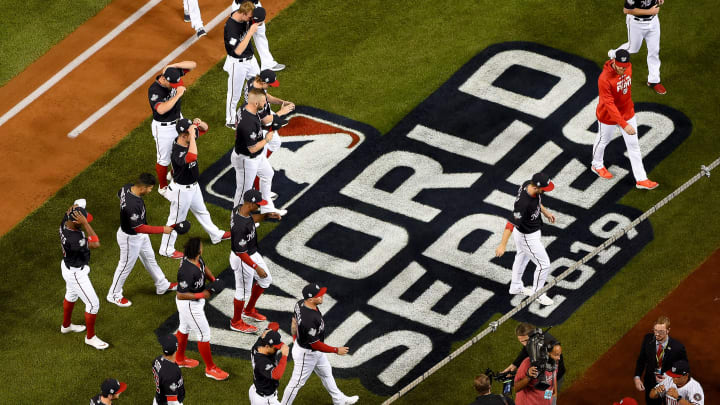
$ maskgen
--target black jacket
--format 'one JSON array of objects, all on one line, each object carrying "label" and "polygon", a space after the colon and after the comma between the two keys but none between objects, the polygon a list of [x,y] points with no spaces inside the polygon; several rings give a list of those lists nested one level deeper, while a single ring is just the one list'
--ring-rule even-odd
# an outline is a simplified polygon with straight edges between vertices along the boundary
[{"label": "black jacket", "polygon": [[[654,372],[657,367],[656,352],[656,340],[653,333],[649,333],[644,336],[641,346],[640,353],[636,361],[635,376],[639,376],[642,378],[647,392],[656,385],[654,376]],[[687,360],[687,355],[684,345],[671,337],[669,337],[668,343],[665,349],[663,357],[661,370],[663,373],[671,368],[674,363],[679,360]]]}]

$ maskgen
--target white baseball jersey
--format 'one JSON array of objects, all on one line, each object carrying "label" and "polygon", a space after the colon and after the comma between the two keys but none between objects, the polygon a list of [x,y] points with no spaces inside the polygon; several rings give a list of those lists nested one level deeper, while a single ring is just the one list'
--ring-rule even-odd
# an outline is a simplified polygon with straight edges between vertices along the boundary
[{"label": "white baseball jersey", "polygon": [[677,389],[679,397],[675,400],[663,393],[661,395],[665,400],[664,405],[675,405],[679,404],[679,400],[683,399],[695,405],[704,405],[704,393],[702,388],[698,381],[690,377],[687,383],[683,387],[678,388],[673,381],[672,377],[665,376],[665,379],[658,385],[663,385],[665,388],[665,392],[671,388]]}]

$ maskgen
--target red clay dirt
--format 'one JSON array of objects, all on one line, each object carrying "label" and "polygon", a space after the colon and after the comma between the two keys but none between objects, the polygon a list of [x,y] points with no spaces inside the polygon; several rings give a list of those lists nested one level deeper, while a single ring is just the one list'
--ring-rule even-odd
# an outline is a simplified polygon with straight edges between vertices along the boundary
[{"label": "red clay dirt", "polygon": [[671,323],[670,334],[686,346],[692,377],[699,381],[703,388],[706,397],[705,404],[712,405],[720,403],[720,386],[717,381],[720,376],[720,349],[718,343],[718,334],[720,322],[720,250],[717,250],[698,268],[652,310],[648,313],[608,351],[587,370],[582,377],[559,395],[559,403],[571,405],[609,405],[626,396],[634,397],[640,405],[644,403],[644,393],[635,390],[633,380],[635,363],[643,336],[651,331],[654,321],[661,315],[669,316]]},{"label": "red clay dirt", "polygon": [[[4,157],[6,172],[24,174],[3,178],[3,187],[13,192],[0,201],[0,211],[5,213],[0,219],[0,236],[4,234],[112,147],[150,115],[146,91],[153,79],[142,85],[108,113],[75,139],[68,138],[66,134],[103,106],[154,65],[194,34],[190,24],[183,22],[182,1],[161,2],[23,110],[0,127],[5,148]],[[5,113],[75,58],[145,4],[147,0],[115,0],[105,8],[0,89],[0,115]],[[176,60],[195,60],[199,66],[185,78],[185,84],[190,85],[226,55],[222,42],[224,21],[184,51]],[[231,4],[231,0],[201,1],[202,20],[207,24]],[[293,0],[264,0],[263,5],[267,10],[269,19],[291,4]]]}]

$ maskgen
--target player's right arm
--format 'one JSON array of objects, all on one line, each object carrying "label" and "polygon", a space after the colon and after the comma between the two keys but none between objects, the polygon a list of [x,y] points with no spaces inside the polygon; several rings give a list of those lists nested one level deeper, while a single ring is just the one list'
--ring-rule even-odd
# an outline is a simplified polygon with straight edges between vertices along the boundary
[{"label": "player's right arm", "polygon": [[90,225],[87,220],[85,216],[76,211],[71,212],[71,219],[80,223],[84,228],[87,235],[88,243],[88,247],[92,249],[100,247],[100,243],[99,238],[95,231]]},{"label": "player's right arm", "polygon": [[194,61],[180,61],[182,62],[177,62],[173,64],[167,65],[163,70],[163,74],[167,68],[172,68],[170,67],[183,69],[186,73],[191,70],[195,69],[197,67],[197,63]]},{"label": "player's right arm", "polygon": [[251,153],[255,153],[263,149],[269,142],[272,139],[273,135],[273,131],[269,131],[265,138],[258,142],[252,145],[247,145],[248,149]]},{"label": "player's right arm", "polygon": [[166,113],[171,110],[184,94],[186,90],[186,86],[180,86],[176,88],[176,94],[168,100],[163,102],[158,102],[153,105],[153,108],[161,115]]},{"label": "player's right arm", "polygon": [[251,39],[257,30],[259,25],[257,24],[252,24],[248,30],[248,31],[244,37],[236,47],[235,46],[234,53],[237,55],[241,55],[249,45]]},{"label": "player's right arm", "polygon": [[293,337],[293,339],[296,339],[298,331],[298,327],[296,319],[294,315],[292,318],[291,327],[291,333]]}]

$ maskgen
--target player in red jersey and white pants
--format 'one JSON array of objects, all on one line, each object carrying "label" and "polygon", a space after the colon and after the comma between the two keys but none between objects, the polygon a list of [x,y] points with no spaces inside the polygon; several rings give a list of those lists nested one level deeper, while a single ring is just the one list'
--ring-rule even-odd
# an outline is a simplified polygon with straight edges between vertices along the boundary
[{"label": "player in red jersey and white pants", "polygon": [[612,174],[605,168],[603,160],[605,148],[610,142],[617,128],[620,128],[626,146],[637,188],[644,189],[655,189],[659,184],[648,179],[643,163],[637,133],[637,124],[635,116],[634,106],[631,96],[631,84],[632,68],[628,51],[621,49],[616,51],[614,59],[606,62],[598,79],[599,101],[596,111],[596,115],[598,119],[598,133],[593,146],[593,156],[591,170],[601,177],[607,179],[613,178]]}]

